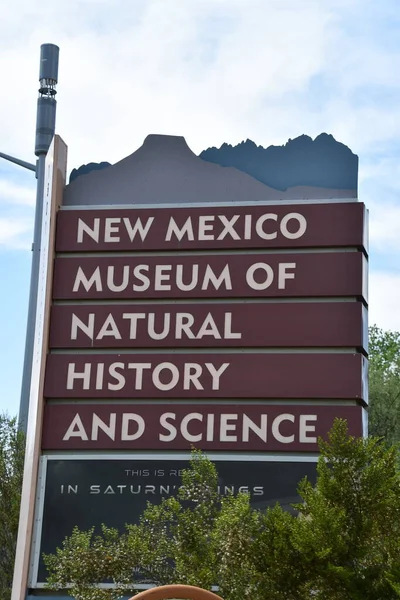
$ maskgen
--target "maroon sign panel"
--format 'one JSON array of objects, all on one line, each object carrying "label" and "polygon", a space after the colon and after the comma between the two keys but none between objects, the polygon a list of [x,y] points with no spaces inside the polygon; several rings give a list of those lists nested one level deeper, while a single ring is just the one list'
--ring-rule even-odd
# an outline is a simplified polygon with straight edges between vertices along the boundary
[{"label": "maroon sign panel", "polygon": [[122,450],[189,450],[194,444],[206,450],[289,451],[318,451],[317,440],[319,436],[325,437],[336,417],[348,420],[349,434],[356,436],[362,435],[362,408],[357,406],[283,405],[228,405],[140,405],[116,404],[112,406],[79,404],[47,404],[45,411],[42,445],[43,450],[107,450],[111,449]]},{"label": "maroon sign panel", "polygon": [[349,247],[360,247],[364,244],[363,231],[365,208],[361,202],[343,203],[290,205],[241,206],[186,208],[83,210],[63,210],[58,214],[56,251],[61,252],[128,251],[190,249],[272,248]]},{"label": "maroon sign panel", "polygon": [[364,399],[365,393],[363,384],[364,360],[360,354],[342,354],[338,353],[314,354],[289,353],[275,354],[266,353],[180,354],[83,354],[69,355],[53,354],[48,357],[45,381],[45,398],[74,398],[78,399],[93,398],[121,399],[150,398],[240,398],[244,400],[254,398],[275,399]]},{"label": "maroon sign panel", "polygon": [[321,252],[323,253],[275,254],[234,254],[170,256],[83,257],[57,258],[55,264],[53,291],[53,299],[93,299],[188,298],[293,297],[361,296],[363,292],[363,272],[364,258],[362,252]]},{"label": "maroon sign panel", "polygon": [[214,347],[365,347],[364,309],[360,302],[260,303],[243,303],[206,304],[161,304],[53,305],[51,315],[50,348],[95,348]]}]

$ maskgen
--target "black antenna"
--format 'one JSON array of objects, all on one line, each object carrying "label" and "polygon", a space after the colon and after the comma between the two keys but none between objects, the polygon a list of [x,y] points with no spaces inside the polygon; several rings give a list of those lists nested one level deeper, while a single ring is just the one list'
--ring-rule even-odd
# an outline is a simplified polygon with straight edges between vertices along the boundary
[{"label": "black antenna", "polygon": [[46,155],[55,132],[56,112],[56,101],[55,97],[57,93],[56,87],[58,80],[59,47],[52,44],[43,44],[41,47],[39,80],[40,84],[39,91],[39,97],[37,103],[37,113],[35,151],[36,156]]}]

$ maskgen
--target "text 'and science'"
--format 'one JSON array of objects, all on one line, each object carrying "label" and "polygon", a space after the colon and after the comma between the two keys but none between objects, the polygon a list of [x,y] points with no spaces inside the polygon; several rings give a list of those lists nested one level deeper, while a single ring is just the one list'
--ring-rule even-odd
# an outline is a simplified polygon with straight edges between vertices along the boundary
[{"label": "text 'and science'", "polygon": [[82,404],[51,404],[46,406],[42,447],[49,450],[65,449],[122,449],[126,448],[139,449],[186,449],[195,443],[201,443],[203,448],[216,449],[234,448],[260,450],[277,450],[281,447],[308,450],[317,448],[317,438],[330,428],[335,417],[347,418],[351,435],[361,435],[360,406],[280,405],[205,405],[125,405],[117,403],[113,406]]}]

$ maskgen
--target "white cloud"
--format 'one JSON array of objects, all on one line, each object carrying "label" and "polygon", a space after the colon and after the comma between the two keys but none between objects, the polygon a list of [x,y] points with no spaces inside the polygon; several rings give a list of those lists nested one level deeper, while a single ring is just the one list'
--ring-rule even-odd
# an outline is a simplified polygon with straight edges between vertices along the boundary
[{"label": "white cloud", "polygon": [[389,260],[394,258],[394,262],[400,262],[396,257],[400,252],[400,161],[398,152],[387,150],[383,156],[375,155],[370,156],[361,167],[359,173],[359,198],[366,203],[370,213],[370,243],[372,251],[385,255]]},{"label": "white cloud", "polygon": [[370,275],[369,308],[369,322],[371,325],[376,324],[383,329],[390,329],[396,331],[400,331],[400,312],[399,308],[400,286],[400,272],[395,273],[385,272],[376,272],[372,271]]},{"label": "white cloud", "polygon": [[31,219],[4,218],[0,218],[0,246],[4,246],[8,248],[27,250],[31,246],[31,241],[29,241],[31,229],[33,224]]},{"label": "white cloud", "polygon": [[[346,16],[361,6],[359,0],[324,0],[167,0],[83,2],[79,0],[53,2],[16,0],[3,16],[0,28],[0,49],[13,92],[0,100],[0,138],[8,141],[11,150],[28,156],[33,146],[39,45],[44,41],[56,42],[61,46],[58,122],[58,130],[70,147],[70,168],[91,160],[107,159],[113,162],[134,150],[149,132],[184,134],[193,149],[199,151],[209,145],[251,137],[258,143],[281,143],[306,131],[314,136],[325,129],[351,143],[365,129],[359,125],[365,116],[348,102],[349,89],[364,82],[360,76],[353,83],[349,73],[365,71],[360,44],[367,42],[358,30],[347,37],[345,29]],[[332,79],[332,92],[319,111],[311,107],[307,96],[303,97],[313,79],[322,74]],[[396,66],[390,53],[386,55],[385,73]],[[364,12],[373,5],[370,0],[364,0]]]},{"label": "white cloud", "polygon": [[400,254],[400,204],[388,203],[382,202],[382,204],[375,203],[372,205],[368,205],[370,209],[370,243],[372,248],[378,251],[388,253],[395,252]]},{"label": "white cloud", "polygon": [[10,179],[6,179],[3,173],[0,182],[0,248],[24,250],[30,249],[32,241],[32,233],[34,216],[35,196],[35,179],[33,173],[31,185],[26,184],[23,182],[19,183]]},{"label": "white cloud", "polygon": [[[4,204],[21,205],[31,207],[35,207],[35,186],[33,185],[29,187],[21,185],[12,181],[4,179],[0,179],[0,204]],[[32,176],[34,182],[34,176]]]},{"label": "white cloud", "polygon": [[[305,3],[301,12],[295,14],[293,1],[270,2],[267,10],[265,2],[218,2],[216,11],[214,2],[169,2],[154,0],[147,3],[139,24],[135,21],[129,29],[121,22],[113,29],[99,35],[77,34],[74,39],[60,39],[65,62],[61,71],[59,123],[59,132],[68,132],[67,144],[77,140],[85,140],[81,148],[74,145],[70,148],[70,167],[85,161],[104,159],[114,161],[132,152],[150,132],[184,134],[193,149],[199,151],[211,144],[219,144],[226,140],[239,141],[248,135],[266,143],[278,138],[277,110],[268,111],[268,98],[274,98],[307,85],[308,79],[322,67],[325,46],[329,38],[328,17],[315,1]],[[218,27],[218,15],[229,23],[226,27]],[[65,111],[62,104],[78,107],[76,111]],[[132,14],[128,10],[125,18],[132,21]],[[285,140],[286,130],[279,134]]]}]

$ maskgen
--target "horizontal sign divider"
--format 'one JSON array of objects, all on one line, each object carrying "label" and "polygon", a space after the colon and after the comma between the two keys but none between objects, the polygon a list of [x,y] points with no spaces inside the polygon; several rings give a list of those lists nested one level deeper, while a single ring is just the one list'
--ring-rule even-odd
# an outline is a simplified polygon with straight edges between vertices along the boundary
[{"label": "horizontal sign divider", "polygon": [[[176,305],[189,304],[196,305],[200,303],[207,305],[232,304],[272,304],[315,303],[327,303],[331,302],[338,303],[348,303],[364,301],[356,296],[337,296],[318,297],[314,296],[304,297],[295,296],[286,298],[264,298],[260,297],[226,298],[204,298],[200,300],[196,298],[175,298],[166,300],[162,298],[158,298],[146,299],[146,305]],[[67,306],[77,306],[94,305],[99,306],[128,304],[133,305],[141,304],[144,301],[139,298],[135,299],[91,299],[86,300],[83,298],[78,300],[70,299],[53,299],[52,305]]]},{"label": "horizontal sign divider", "polygon": [[[40,458],[47,467],[53,462],[58,460],[69,461],[80,464],[92,460],[97,460],[118,461],[133,458],[133,460],[167,461],[172,459],[181,460],[190,460],[191,454],[190,450],[180,451],[173,451],[166,453],[155,451],[136,451],[133,455],[129,450],[115,452],[105,451],[98,452],[94,451],[80,452],[78,460],[73,452],[66,453],[59,451],[47,452]],[[298,452],[288,453],[273,453],[257,452],[246,454],[233,451],[227,453],[221,452],[211,452],[207,454],[211,461],[226,461],[234,463],[238,461],[251,462],[266,463],[275,462],[275,457],[279,457],[279,461],[286,462],[309,462],[314,463],[318,462],[318,453],[312,453],[302,454]]]},{"label": "horizontal sign divider", "polygon": [[[190,350],[191,355],[208,355],[213,354],[217,357],[222,354],[233,355],[252,354],[278,355],[297,354],[304,355],[308,354],[313,355],[328,354],[326,355],[345,354],[354,355],[362,352],[358,348],[352,347],[316,347],[312,348],[304,347],[289,347],[285,348],[273,347],[264,348],[260,347],[235,348],[229,347],[220,347],[216,349],[215,346],[210,346],[201,348],[191,347]],[[184,355],[188,353],[188,348],[176,348],[172,347],[162,348],[142,348],[138,347],[132,348],[90,348],[84,347],[85,354],[94,356],[99,355],[105,355],[105,350],[107,356],[129,355],[138,356],[144,355],[151,356],[155,354],[167,356],[171,354],[176,355]],[[53,348],[49,354],[53,355],[73,357],[79,356],[83,353],[81,348]]]},{"label": "horizontal sign divider", "polygon": [[[320,254],[356,252],[364,252],[365,250],[362,246],[356,245],[351,246],[341,247],[340,246],[324,247],[319,246],[303,248],[281,248],[273,249],[257,248],[252,250],[242,249],[236,249],[228,250],[224,249],[218,250],[203,250],[181,251],[178,249],[174,251],[154,251],[140,252],[140,257],[185,257],[202,256],[206,253],[209,256],[218,256],[222,254],[228,256],[244,255],[249,256],[258,254],[265,256],[280,254],[293,254],[294,250],[298,254]],[[74,252],[56,252],[55,258],[80,258],[84,257],[91,258],[137,258],[138,252],[115,251],[103,252]]]},{"label": "horizontal sign divider", "polygon": [[[242,399],[232,398],[222,398],[218,399],[214,398],[207,399],[207,398],[196,399],[188,397],[189,398],[168,398],[168,406],[190,405],[192,404],[210,406],[218,404],[223,405],[243,408],[244,404]],[[321,406],[361,406],[360,402],[356,399],[321,399],[307,398],[295,399],[285,398],[284,405],[308,405],[312,406],[316,405]],[[65,404],[78,406],[82,403],[88,405],[104,405],[113,404],[117,401],[111,397],[106,397],[97,399],[79,398],[46,398],[46,404],[53,405],[61,405]],[[253,405],[277,406],[282,405],[282,399],[260,398],[255,399],[249,399],[244,402]],[[142,400],[142,404],[148,406],[164,404],[165,400],[161,398],[146,398]],[[133,409],[137,404],[137,399],[122,398],[118,400],[118,405],[131,406]]]},{"label": "horizontal sign divider", "polygon": [[366,308],[368,308],[368,303],[361,295],[355,294],[352,296],[345,296],[315,297],[317,296],[287,298],[283,297],[278,298],[274,297],[267,298],[259,297],[239,296],[232,298],[227,297],[215,298],[200,297],[190,298],[119,298],[121,299],[112,298],[96,299],[92,298],[86,299],[82,298],[72,299],[53,299],[52,306],[115,306],[123,305],[136,306],[145,303],[149,306],[164,306],[166,303],[178,306],[186,304],[194,306],[200,305],[217,306],[223,304],[228,304],[237,305],[244,304],[248,306],[259,304],[306,304],[315,303],[322,304],[331,302],[338,303],[360,303]]},{"label": "horizontal sign divider", "polygon": [[[210,399],[206,398],[181,397],[183,398],[173,399],[168,398],[168,404],[172,406],[183,405],[189,406],[202,403],[205,406],[223,405],[229,408],[236,405],[244,407],[248,404],[266,406],[295,406],[300,405],[325,407],[330,406],[338,408],[343,407],[359,407],[364,410],[368,410],[368,405],[364,400],[351,398],[335,400],[327,398],[323,400],[299,398],[295,399],[287,398],[276,400],[272,400],[268,398],[214,398]],[[84,404],[95,406],[103,406],[115,403],[123,404],[130,408],[134,411],[134,407],[139,403],[143,405],[156,406],[165,402],[165,398],[150,398],[146,397],[124,398],[120,398],[104,397],[96,399],[86,398],[88,397],[60,398],[47,397],[46,400],[46,406],[73,404],[77,406]]]},{"label": "horizontal sign divider", "polygon": [[[181,209],[188,209],[210,207],[214,207],[223,209],[229,207],[244,207],[251,208],[257,206],[270,207],[273,201],[269,200],[246,201],[235,201],[207,202],[206,206],[203,202],[185,202],[181,203],[171,202],[166,202],[161,205],[158,203],[132,203],[131,205],[114,203],[111,210],[136,210],[161,209],[159,208],[168,209],[172,208]],[[78,205],[64,205],[60,207],[60,211],[64,212],[85,211],[110,211],[110,205],[100,204],[80,204]],[[286,198],[279,199],[279,205],[304,205],[304,199]],[[332,198],[307,198],[307,204],[332,204]],[[351,196],[347,198],[341,197],[333,199],[335,203],[355,203],[360,204],[357,198]]]}]

